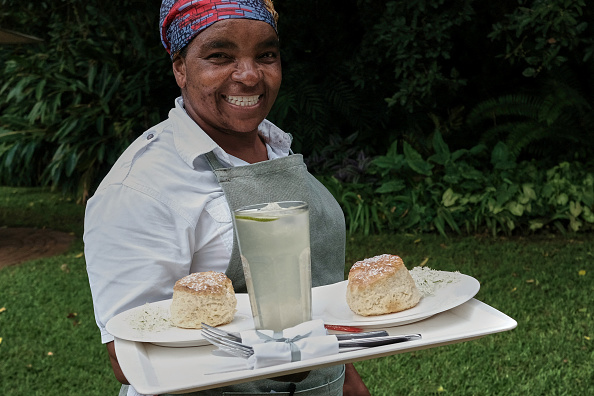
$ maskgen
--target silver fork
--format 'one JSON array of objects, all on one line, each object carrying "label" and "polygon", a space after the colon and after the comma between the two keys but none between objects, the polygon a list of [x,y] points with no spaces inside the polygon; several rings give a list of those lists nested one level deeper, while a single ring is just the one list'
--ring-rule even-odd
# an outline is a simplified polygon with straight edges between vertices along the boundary
[{"label": "silver fork", "polygon": [[213,331],[211,326],[206,327],[203,323],[203,328],[201,332],[204,338],[216,346],[221,350],[230,354],[247,359],[253,354],[253,348],[250,347],[221,334],[220,332]]},{"label": "silver fork", "polygon": [[[253,353],[253,348],[233,339],[234,335],[229,336],[226,331],[203,324],[202,334],[207,340],[224,351],[238,357],[249,358]],[[389,336],[378,336],[367,338],[344,339],[339,341],[339,349],[348,350],[379,346],[386,345],[414,340],[421,339],[421,334],[409,334],[411,335]]]},{"label": "silver fork", "polygon": [[[349,340],[366,338],[379,337],[385,337],[390,335],[384,330],[378,330],[374,331],[354,333],[349,333],[335,334],[335,335],[339,341],[344,340]],[[239,333],[231,332],[218,328],[210,326],[204,323],[201,323],[203,329],[207,329],[216,334],[234,341],[238,342],[242,341],[241,337]]]}]

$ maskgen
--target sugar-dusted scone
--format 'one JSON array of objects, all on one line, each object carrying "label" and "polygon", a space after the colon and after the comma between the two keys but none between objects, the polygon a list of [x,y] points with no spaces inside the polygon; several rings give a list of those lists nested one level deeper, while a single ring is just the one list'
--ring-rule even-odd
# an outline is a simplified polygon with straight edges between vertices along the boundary
[{"label": "sugar-dusted scone", "polygon": [[420,300],[421,296],[412,277],[399,256],[384,254],[356,262],[349,271],[346,299],[348,305],[354,313],[364,316],[371,316],[399,312],[416,306]]},{"label": "sugar-dusted scone", "polygon": [[186,328],[201,328],[202,322],[212,326],[216,326],[226,324],[232,321],[236,311],[237,301],[231,280],[225,274],[220,272],[209,271],[190,274],[177,281],[174,287],[172,303],[170,309],[172,323],[177,327]]}]

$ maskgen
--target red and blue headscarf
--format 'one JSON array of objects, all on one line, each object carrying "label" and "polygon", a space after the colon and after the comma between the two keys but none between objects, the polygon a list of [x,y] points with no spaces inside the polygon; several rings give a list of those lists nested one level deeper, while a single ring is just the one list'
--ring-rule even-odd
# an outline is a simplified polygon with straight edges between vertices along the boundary
[{"label": "red and blue headscarf", "polygon": [[192,40],[200,32],[216,22],[225,19],[238,18],[258,20],[269,23],[277,31],[276,21],[278,17],[271,0],[163,0],[160,11],[160,30],[161,40],[163,45],[172,58]]}]

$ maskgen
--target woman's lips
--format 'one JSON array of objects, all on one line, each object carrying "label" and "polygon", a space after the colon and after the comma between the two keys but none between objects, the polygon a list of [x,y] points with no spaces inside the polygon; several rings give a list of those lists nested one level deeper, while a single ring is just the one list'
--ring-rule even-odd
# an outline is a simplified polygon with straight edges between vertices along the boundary
[{"label": "woman's lips", "polygon": [[256,105],[258,102],[261,95],[241,96],[236,96],[226,95],[228,96],[224,96],[225,100],[231,104],[243,107]]}]

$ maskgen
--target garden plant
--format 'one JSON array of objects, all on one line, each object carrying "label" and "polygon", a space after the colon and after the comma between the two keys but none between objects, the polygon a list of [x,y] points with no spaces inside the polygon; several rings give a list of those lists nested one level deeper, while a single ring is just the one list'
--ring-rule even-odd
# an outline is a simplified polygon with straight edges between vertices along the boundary
[{"label": "garden plant", "polygon": [[[583,0],[506,0],[497,2],[428,0],[348,0],[337,5],[332,2],[286,0],[276,5],[281,19],[278,30],[282,40],[283,86],[269,118],[294,136],[293,149],[309,158],[322,158],[311,167],[315,174],[328,175],[327,165],[343,154],[323,149],[335,141],[349,141],[355,155],[342,160],[361,163],[363,159],[385,156],[395,142],[399,151],[408,144],[426,159],[433,154],[434,134],[438,131],[452,152],[485,144],[489,153],[502,141],[518,160],[538,160],[537,166],[548,169],[567,161],[585,162],[594,148],[589,133],[594,125],[592,102],[594,95],[594,9]],[[117,7],[97,0],[35,1],[0,0],[0,26],[43,38],[42,44],[0,47],[0,184],[29,186],[46,185],[76,194],[81,201],[86,200],[125,147],[151,125],[164,118],[178,93],[171,71],[170,59],[161,46],[157,30],[159,0],[146,1],[122,0]]]}]

